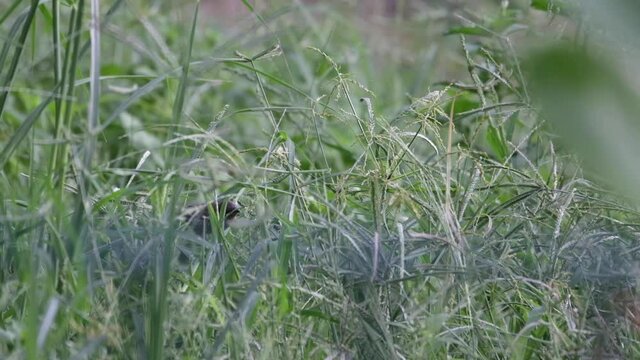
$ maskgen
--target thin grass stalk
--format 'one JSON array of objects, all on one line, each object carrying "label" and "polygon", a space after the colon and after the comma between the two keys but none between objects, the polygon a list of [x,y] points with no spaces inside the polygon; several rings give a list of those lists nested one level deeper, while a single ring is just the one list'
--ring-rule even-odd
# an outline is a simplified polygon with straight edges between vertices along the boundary
[{"label": "thin grass stalk", "polygon": [[[66,84],[66,80],[68,76],[68,70],[71,54],[72,41],[74,32],[75,20],[77,16],[77,10],[74,6],[71,10],[68,26],[67,34],[64,46],[64,55],[60,69],[60,74],[58,78],[59,90],[56,92],[60,95],[56,97],[56,101],[54,109],[54,131],[53,129],[54,138],[60,142],[53,146],[50,163],[51,183],[52,188],[55,188],[59,182],[61,187],[64,187],[62,179],[64,174],[64,161],[66,154],[67,144],[62,138],[62,132],[64,128],[63,113],[65,106],[70,106],[70,99],[66,99],[64,94],[67,89]],[[60,15],[59,8],[57,14],[53,15],[59,19]],[[61,51],[62,43],[58,43],[59,51]]]},{"label": "thin grass stalk", "polygon": [[91,205],[89,191],[89,183],[88,179],[91,173],[92,159],[95,152],[96,144],[96,130],[98,126],[100,91],[100,37],[99,0],[91,0],[91,11],[90,34],[91,47],[90,64],[90,94],[89,99],[87,132],[85,135],[85,142],[82,163],[82,167],[78,173],[79,194],[77,210],[75,215],[77,219],[85,218],[91,215]]},{"label": "thin grass stalk", "polygon": [[[148,322],[149,326],[148,353],[151,359],[164,359],[164,325],[167,307],[168,285],[177,229],[176,214],[181,193],[185,182],[176,176],[173,181],[171,202],[165,210],[164,215],[164,221],[167,226],[164,236],[162,255],[156,258],[156,273],[154,290],[152,293],[150,311]],[[181,120],[188,80],[192,52],[198,15],[199,1],[195,7],[188,46],[182,65],[182,74],[173,107],[173,125],[176,130]],[[173,148],[171,160],[174,165],[177,161],[177,145]]]},{"label": "thin grass stalk", "polygon": [[22,3],[22,0],[15,0],[5,11],[0,18],[0,25],[2,25],[6,19],[8,19],[18,6],[18,5]]},{"label": "thin grass stalk", "polygon": [[[23,23],[24,19],[28,14],[25,13],[18,16],[12,25],[6,37],[7,39],[4,44],[0,53],[0,76],[1,76],[5,67],[4,65],[11,50],[14,43],[13,38],[17,37],[21,27],[19,26]],[[1,89],[4,91],[9,91],[9,89]]]},{"label": "thin grass stalk", "polygon": [[55,89],[49,96],[49,97],[42,101],[35,110],[30,113],[13,135],[0,153],[0,169],[2,169],[5,165],[13,153],[21,143],[40,116],[45,109],[54,98],[55,96]]},{"label": "thin grass stalk", "polygon": [[[11,85],[15,76],[20,59],[25,46],[27,36],[32,25],[39,2],[38,0],[32,0],[30,7],[23,21],[21,30],[12,59],[6,74],[5,75],[3,83],[1,84],[2,90],[0,93],[0,117],[1,119],[4,112],[4,109]],[[8,39],[8,45],[10,42]]]},{"label": "thin grass stalk", "polygon": [[[87,40],[78,53],[77,47],[80,35],[77,18],[82,14],[79,8],[72,7],[70,16],[69,27],[67,33],[64,58],[59,69],[60,74],[56,81],[61,85],[56,98],[54,135],[56,140],[62,140],[62,130],[68,128],[69,118],[68,114],[73,100],[72,95],[76,85],[74,80],[76,59],[83,57],[90,47],[91,39]],[[55,187],[56,181],[60,187],[60,198],[62,198],[62,194],[64,187],[64,175],[66,167],[66,161],[68,145],[65,141],[58,141],[59,143],[54,146],[50,163],[50,171],[53,180],[52,187]],[[59,60],[62,44],[59,40],[59,25],[58,31],[54,31],[54,65]],[[117,0],[108,10],[101,25],[107,23],[122,3],[125,0]],[[59,23],[60,12],[59,5],[59,0],[54,0],[53,3],[57,10],[53,13],[54,23]],[[70,58],[75,60],[72,63],[71,69],[69,69]],[[66,88],[67,96],[62,95]],[[65,81],[69,75],[70,79],[69,82]],[[55,72],[58,67],[53,67]],[[67,82],[70,86],[66,87]],[[65,100],[63,104],[62,99]]]},{"label": "thin grass stalk", "polygon": [[[64,67],[67,62],[69,52],[65,50],[65,56],[62,60],[62,45],[60,37],[60,7],[59,0],[52,0],[52,17],[53,53],[53,60],[54,64],[53,68],[54,76],[54,80],[56,84],[61,84],[54,103],[54,139],[59,139],[61,136],[60,126],[63,100],[62,92],[64,88],[63,80],[65,75]],[[57,154],[61,147],[60,143],[53,146],[50,157],[48,173],[51,174],[51,185],[54,186],[54,178],[57,171],[54,171],[57,158]],[[70,23],[72,23],[76,13],[72,9]],[[72,32],[70,28],[69,33]]]},{"label": "thin grass stalk", "polygon": [[[70,128],[71,117],[72,113],[75,76],[77,71],[79,54],[80,38],[85,0],[79,0],[77,6],[77,15],[75,21],[73,34],[72,51],[70,58],[70,65],[68,69],[69,80],[67,83],[67,88],[65,108],[63,123],[63,128]],[[82,192],[78,191],[78,196],[76,210],[73,217],[72,224],[72,235],[73,241],[71,247],[70,255],[74,257],[75,251],[81,238],[80,234],[84,231],[85,227],[83,220],[82,201]],[[67,167],[62,164],[66,163],[66,151],[62,150],[60,155],[62,160],[58,166],[59,173],[57,180],[60,184],[59,191],[60,200],[63,198],[65,179],[64,169]]]}]

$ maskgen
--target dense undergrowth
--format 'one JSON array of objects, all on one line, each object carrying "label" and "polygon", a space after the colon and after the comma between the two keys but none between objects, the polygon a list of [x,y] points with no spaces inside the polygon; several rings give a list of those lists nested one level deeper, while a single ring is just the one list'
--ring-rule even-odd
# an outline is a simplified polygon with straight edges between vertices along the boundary
[{"label": "dense undergrowth", "polygon": [[[349,359],[500,358],[505,359],[635,357],[639,352],[640,305],[635,294],[639,217],[631,200],[628,204],[585,177],[570,149],[557,142],[529,94],[526,66],[511,39],[541,16],[551,22],[563,14],[538,10],[540,5],[484,8],[488,20],[471,26],[450,27],[446,15],[412,19],[414,48],[398,50],[399,54],[376,54],[361,39],[359,29],[333,7],[294,5],[253,14],[252,19],[220,34],[196,7],[166,3],[75,1],[16,1],[0,6],[2,31],[0,121],[0,354],[2,358],[280,358]],[[228,223],[213,216],[213,232],[200,236],[180,220],[184,205],[217,199],[241,203],[240,215]]]}]

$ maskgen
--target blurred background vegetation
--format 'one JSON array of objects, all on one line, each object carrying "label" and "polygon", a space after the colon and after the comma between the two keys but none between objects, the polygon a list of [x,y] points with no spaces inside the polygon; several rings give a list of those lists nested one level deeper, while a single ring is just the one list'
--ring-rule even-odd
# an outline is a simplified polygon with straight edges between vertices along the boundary
[{"label": "blurred background vegetation", "polygon": [[[637,33],[640,8],[635,1],[483,0],[190,1],[8,0],[0,3],[0,357],[12,359],[71,358],[284,358],[339,359],[506,358],[639,358],[640,300],[637,294],[639,234],[638,93],[640,86]],[[211,232],[191,231],[183,208],[213,201],[241,206],[233,221],[209,207]]]}]

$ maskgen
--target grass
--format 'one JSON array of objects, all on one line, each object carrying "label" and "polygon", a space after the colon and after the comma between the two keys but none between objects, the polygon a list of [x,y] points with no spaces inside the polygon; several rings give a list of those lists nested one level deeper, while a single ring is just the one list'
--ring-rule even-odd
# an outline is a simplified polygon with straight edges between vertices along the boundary
[{"label": "grass", "polygon": [[[3,47],[0,56],[0,193],[0,354],[2,358],[243,358],[379,359],[452,358],[504,359],[637,357],[640,308],[635,292],[639,215],[633,202],[609,191],[582,171],[575,155],[553,134],[531,98],[523,52],[502,31],[515,23],[533,26],[540,15],[559,22],[572,20],[524,6],[500,9],[486,3],[481,9],[487,23],[452,28],[443,17],[411,18],[405,23],[386,20],[390,37],[398,28],[408,45],[384,55],[370,46],[350,17],[336,6],[294,4],[253,13],[252,19],[219,33],[195,3],[178,7],[170,2],[34,1],[0,5]],[[213,233],[201,237],[178,220],[185,204],[228,198],[242,203],[240,217],[224,227],[224,219],[212,218]]]}]

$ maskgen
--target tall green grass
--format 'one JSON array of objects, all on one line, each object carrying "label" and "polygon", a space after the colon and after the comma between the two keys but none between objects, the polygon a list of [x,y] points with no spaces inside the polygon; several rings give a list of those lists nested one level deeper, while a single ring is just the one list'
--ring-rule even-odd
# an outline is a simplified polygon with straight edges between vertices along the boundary
[{"label": "tall green grass", "polygon": [[[411,17],[403,24],[386,19],[388,37],[400,30],[408,43],[433,45],[392,48],[392,54],[380,54],[346,13],[336,6],[291,4],[260,12],[244,1],[251,18],[219,33],[196,1],[190,4],[51,0],[0,4],[3,47],[0,56],[0,194],[0,358],[67,358],[356,358],[389,359],[440,358],[634,358],[638,352],[638,300],[635,293],[639,216],[633,201],[611,193],[582,171],[573,151],[552,133],[543,111],[529,93],[530,74],[546,74],[546,53],[530,60],[508,32],[523,24],[533,27],[540,16],[553,23],[572,24],[569,15],[539,2],[496,8],[486,3],[474,26],[450,26],[448,17]],[[184,205],[217,199],[241,202],[241,216],[229,224],[214,215],[211,233],[201,237],[179,219]]]}]

